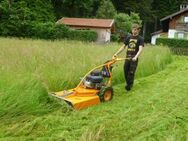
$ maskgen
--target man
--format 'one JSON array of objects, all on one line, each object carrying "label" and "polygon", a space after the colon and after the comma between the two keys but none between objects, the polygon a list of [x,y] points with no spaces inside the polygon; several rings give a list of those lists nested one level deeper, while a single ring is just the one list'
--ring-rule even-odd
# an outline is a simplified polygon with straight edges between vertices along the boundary
[{"label": "man", "polygon": [[127,47],[126,58],[124,65],[124,74],[126,82],[127,86],[126,84],[125,89],[128,91],[130,91],[133,85],[135,73],[138,63],[138,58],[140,55],[144,46],[144,39],[140,36],[139,35],[141,27],[137,24],[133,24],[132,27],[132,34],[127,37],[124,42],[124,45],[114,54],[113,58],[116,58],[118,54],[122,52]]}]

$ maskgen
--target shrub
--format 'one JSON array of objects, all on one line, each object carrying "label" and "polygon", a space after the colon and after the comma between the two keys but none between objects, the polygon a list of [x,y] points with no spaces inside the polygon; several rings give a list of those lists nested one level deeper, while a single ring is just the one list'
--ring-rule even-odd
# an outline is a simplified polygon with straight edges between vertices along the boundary
[{"label": "shrub", "polygon": [[176,39],[162,38],[157,38],[156,43],[157,45],[161,45],[159,44],[165,45],[169,47],[180,48],[188,48],[188,40],[184,39]]},{"label": "shrub", "polygon": [[96,15],[97,18],[106,19],[113,19],[117,12],[113,4],[110,0],[102,0],[98,9]]},{"label": "shrub", "polygon": [[34,25],[31,30],[31,33],[32,31],[33,35],[30,36],[34,38],[47,39],[60,39],[67,38],[68,36],[69,28],[64,25],[55,25],[55,24],[51,22],[46,22],[48,23],[36,23],[32,24]]},{"label": "shrub", "polygon": [[95,41],[97,38],[97,33],[95,31],[89,30],[76,30],[70,29],[68,33],[70,33],[68,35],[68,39],[76,40],[89,41]]},{"label": "shrub", "polygon": [[25,37],[39,39],[48,39],[52,40],[59,39],[68,39],[86,41],[95,41],[97,38],[97,34],[95,31],[89,30],[74,30],[64,25],[60,24],[55,24],[52,22],[47,22],[43,23],[37,22],[22,22],[18,25],[20,26],[14,26],[13,24],[8,26],[4,25],[3,28],[0,28],[1,34],[3,36]]},{"label": "shrub", "polygon": [[120,13],[116,14],[117,15],[113,18],[115,18],[116,32],[117,36],[119,33],[120,39],[120,41],[123,41],[125,37],[125,35],[129,33],[130,31],[131,33],[131,25],[134,23],[138,23],[140,26],[142,23],[142,22],[139,16],[139,14],[131,12],[131,14],[129,15],[124,13]]},{"label": "shrub", "polygon": [[58,24],[59,25],[55,25],[55,30],[54,39],[57,39],[68,38],[68,36],[69,28],[67,26]]},{"label": "shrub", "polygon": [[43,39],[53,39],[51,40],[58,39],[63,39],[65,38],[73,40],[90,41],[95,41],[97,38],[97,33],[95,31],[89,30],[75,30],[71,29],[64,25],[60,24],[55,24],[51,22],[46,22],[48,23],[37,23],[32,29],[35,34],[31,37]]},{"label": "shrub", "polygon": [[116,34],[111,34],[111,41],[112,41],[116,42],[119,41],[119,36]]},{"label": "shrub", "polygon": [[32,29],[34,32],[35,33],[31,36],[35,38],[36,36],[36,38],[45,39],[53,39],[55,32],[55,25],[53,23],[49,22],[45,23],[39,23],[35,24],[33,28]]}]

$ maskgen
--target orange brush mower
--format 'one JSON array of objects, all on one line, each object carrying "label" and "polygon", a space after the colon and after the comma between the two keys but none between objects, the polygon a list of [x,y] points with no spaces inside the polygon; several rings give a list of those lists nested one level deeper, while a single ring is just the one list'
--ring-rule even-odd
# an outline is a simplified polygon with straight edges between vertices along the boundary
[{"label": "orange brush mower", "polygon": [[74,109],[79,110],[90,106],[99,104],[101,102],[106,102],[110,101],[113,97],[112,78],[112,66],[115,62],[123,60],[125,60],[125,58],[112,58],[114,59],[108,61],[105,63],[101,65],[96,67],[90,71],[85,75],[77,86],[78,87],[68,90],[64,90],[59,92],[55,92],[51,93],[51,95],[59,99],[61,99],[63,100]]}]

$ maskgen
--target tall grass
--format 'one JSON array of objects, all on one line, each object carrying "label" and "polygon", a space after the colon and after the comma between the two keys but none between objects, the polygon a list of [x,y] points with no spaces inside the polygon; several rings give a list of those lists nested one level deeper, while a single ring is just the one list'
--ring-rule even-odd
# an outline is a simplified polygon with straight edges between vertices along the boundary
[{"label": "tall grass", "polygon": [[[115,51],[122,45],[114,43],[104,45],[100,45],[93,43],[85,43],[77,41],[55,41],[55,42],[39,40],[27,40],[9,39],[1,38],[0,40],[1,44],[0,49],[0,98],[0,115],[12,114],[13,116],[23,114],[41,114],[46,113],[58,106],[50,100],[48,96],[48,91],[57,91],[74,87],[80,81],[80,77],[83,77],[85,73],[94,67],[110,59]],[[144,49],[143,53],[139,61],[139,66],[137,71],[136,78],[150,75],[164,69],[166,65],[170,63],[172,59],[170,52],[166,47],[150,47],[148,44]],[[123,69],[123,62],[121,62],[116,64],[113,71],[114,76],[113,83],[115,84],[124,82]],[[121,56],[125,55],[123,52]]]}]

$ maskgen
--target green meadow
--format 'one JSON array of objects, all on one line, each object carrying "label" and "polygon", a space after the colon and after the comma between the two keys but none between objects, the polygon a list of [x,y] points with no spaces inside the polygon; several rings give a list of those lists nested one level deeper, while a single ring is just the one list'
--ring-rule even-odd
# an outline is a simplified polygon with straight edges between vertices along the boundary
[{"label": "green meadow", "polygon": [[[65,103],[59,104],[59,102],[49,97],[48,93],[52,91],[58,91],[75,87],[86,73],[93,68],[109,60],[122,44],[115,43],[105,44],[100,44],[66,40],[58,41],[53,41],[6,38],[0,38],[1,45],[0,46],[0,141],[26,141],[30,140],[45,141],[101,141],[152,140],[167,140],[172,141],[181,140],[188,140],[188,57],[172,55],[167,47],[146,45],[142,54],[139,59],[139,65],[137,70],[134,88],[131,92],[126,92],[124,88],[123,61],[115,64],[113,70],[113,78],[114,96],[111,102],[101,104],[78,111],[71,110]],[[120,57],[125,56],[123,52]]]}]

